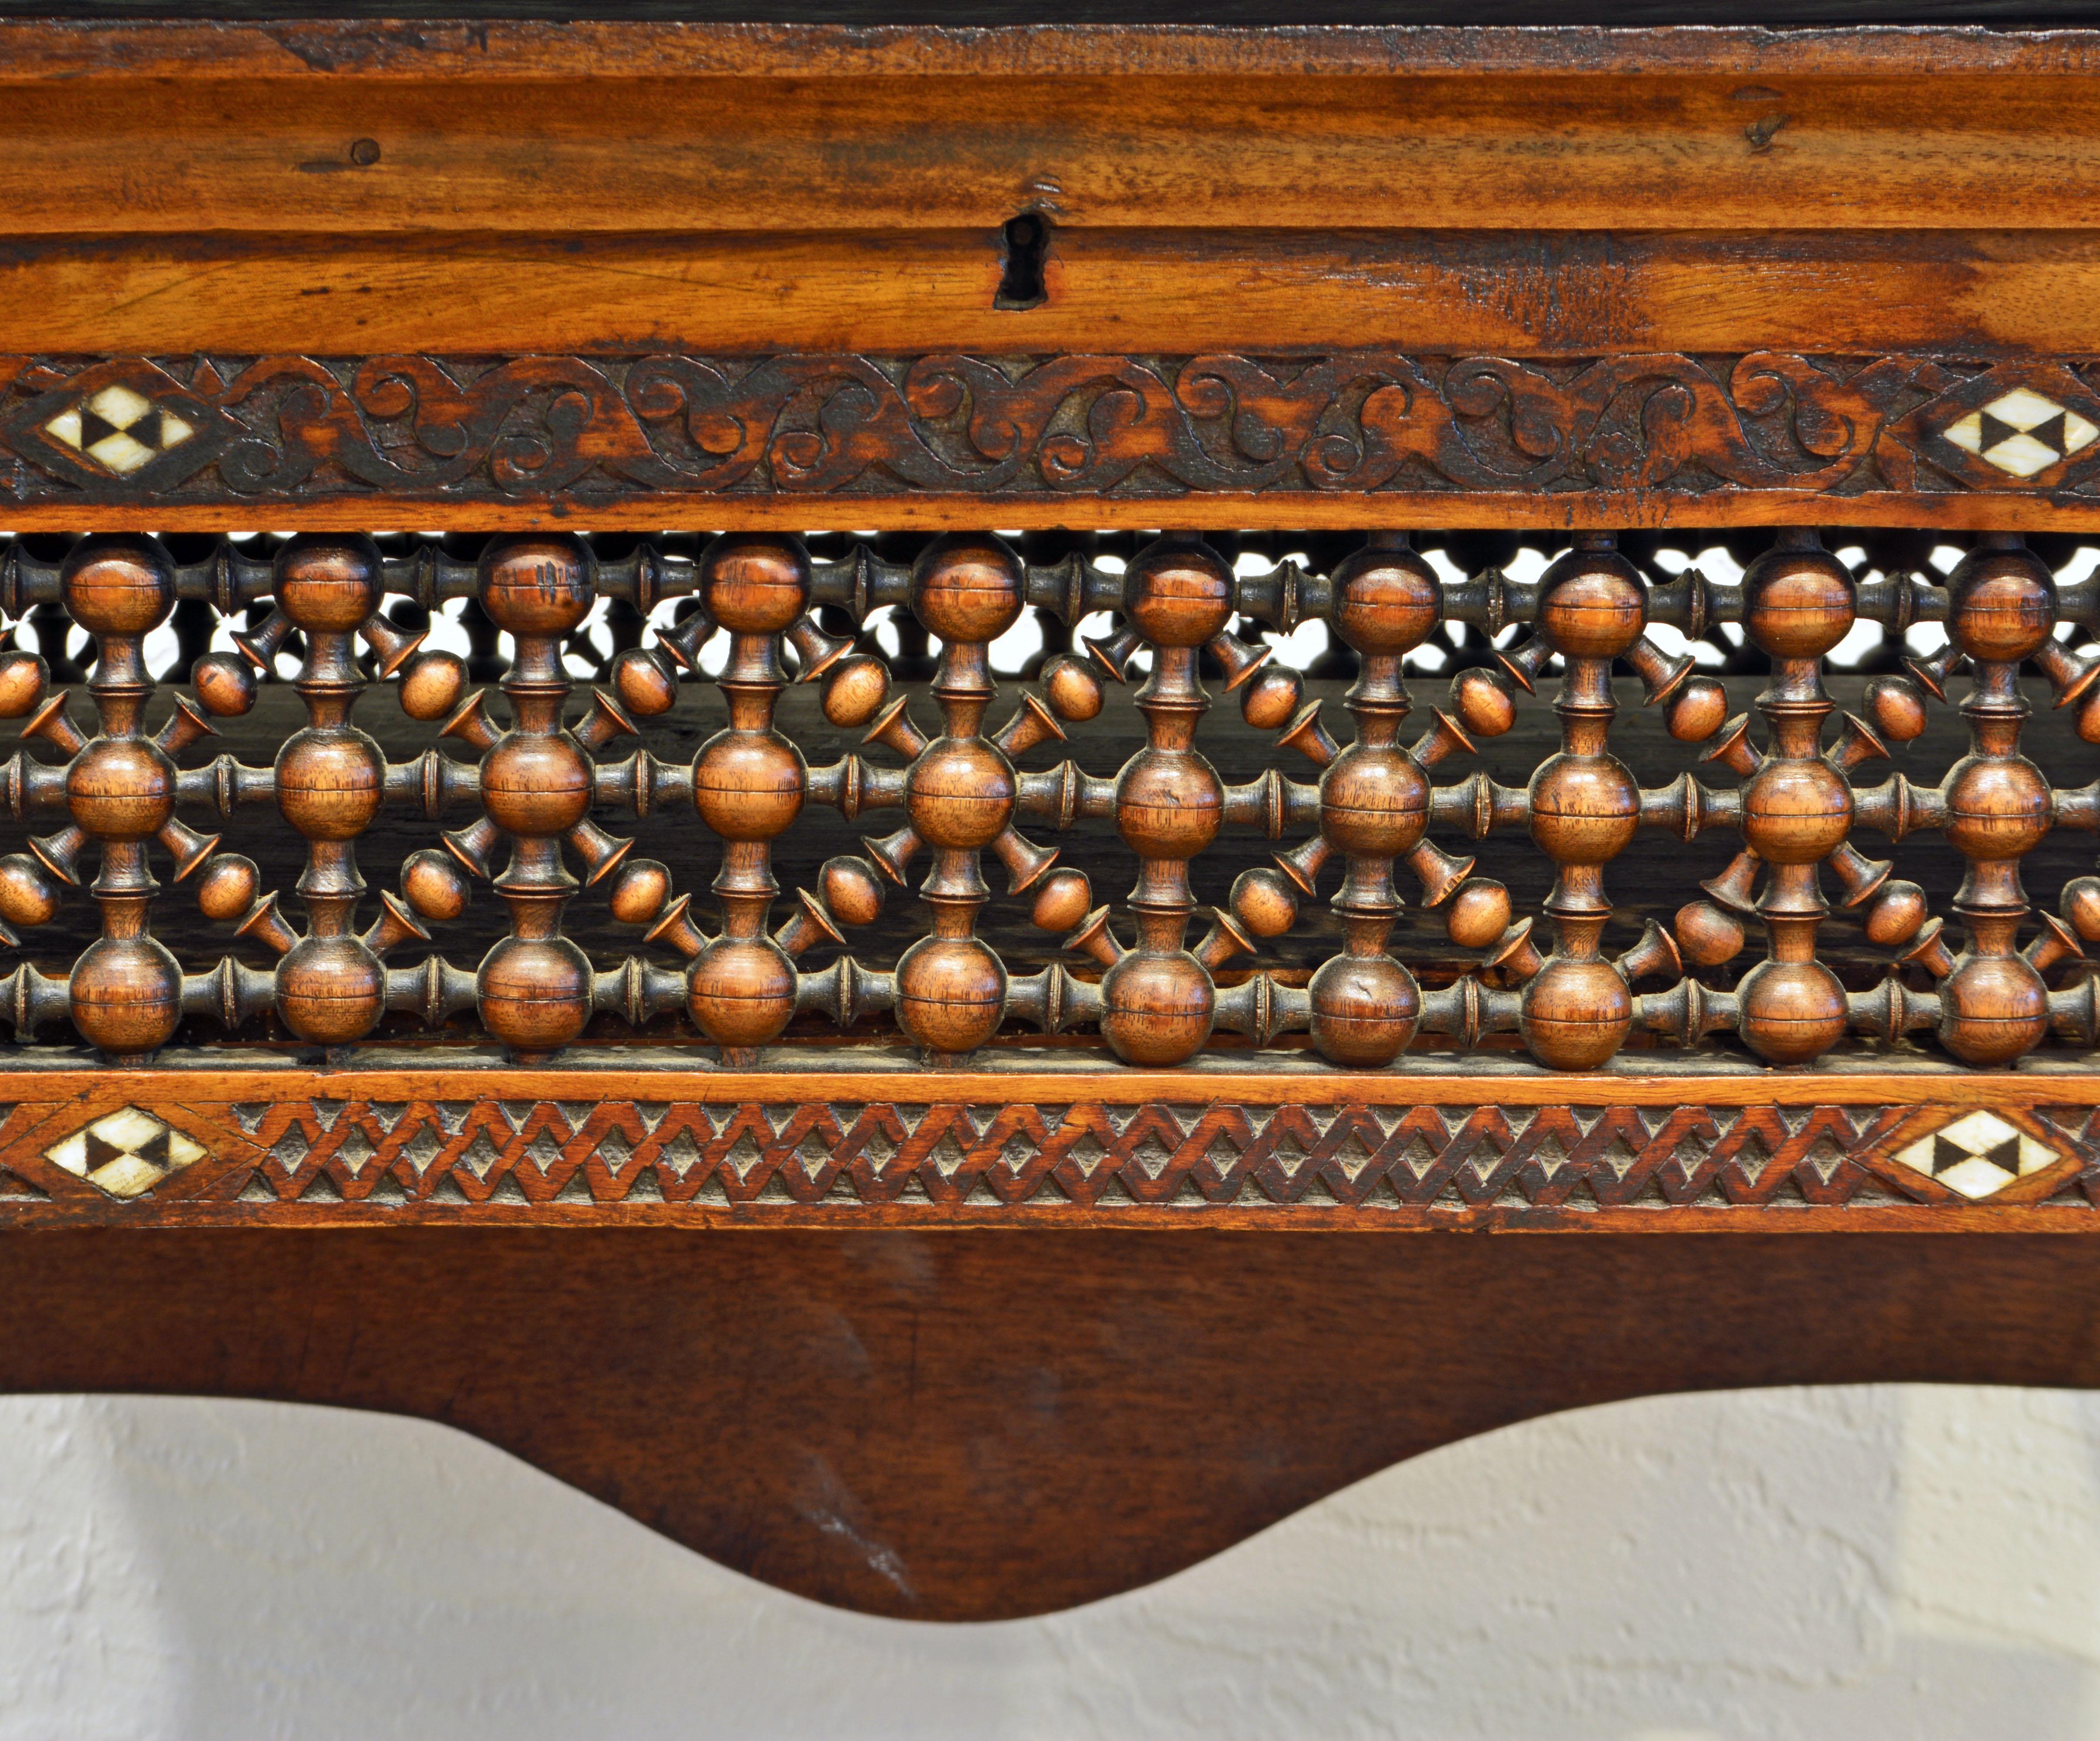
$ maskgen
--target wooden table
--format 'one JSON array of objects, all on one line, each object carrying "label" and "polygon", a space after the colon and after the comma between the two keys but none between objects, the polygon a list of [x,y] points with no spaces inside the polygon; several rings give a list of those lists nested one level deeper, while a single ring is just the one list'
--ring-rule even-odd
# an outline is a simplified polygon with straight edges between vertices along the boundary
[{"label": "wooden table", "polygon": [[[1534,10],[1209,28],[1111,21],[783,24],[528,18],[0,19],[0,705],[25,747],[5,765],[0,1003],[20,1040],[0,1083],[0,1386],[277,1397],[415,1413],[474,1431],[726,1564],[827,1602],[930,1619],[1040,1612],[1160,1577],[1401,1457],[1546,1410],[1689,1387],[1879,1380],[2099,1382],[2095,941],[2099,586],[2077,553],[2100,528],[2099,32],[1882,27],[1577,29]],[[1308,623],[1333,632],[1310,673],[1274,654]],[[1019,623],[1042,631],[1031,669],[989,651]]]}]

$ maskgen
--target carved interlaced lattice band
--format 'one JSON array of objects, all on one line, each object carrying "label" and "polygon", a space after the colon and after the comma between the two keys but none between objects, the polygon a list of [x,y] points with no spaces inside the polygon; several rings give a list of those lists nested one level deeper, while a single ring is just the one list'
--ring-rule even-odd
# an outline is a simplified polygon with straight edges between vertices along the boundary
[{"label": "carved interlaced lattice band", "polygon": [[2080,1221],[2100,1200],[2100,1134],[2089,1105],[1982,1112],[1948,1105],[1457,1107],[1101,1101],[769,1103],[717,1100],[285,1099],[188,1108],[178,1115],[203,1141],[137,1106],[119,1105],[80,1126],[75,1107],[24,1103],[0,1116],[0,1223],[163,1213],[179,1220],[266,1220],[279,1210],[415,1219],[418,1211],[609,1210],[628,1213],[914,1210],[972,1216],[1025,1207],[1088,1212],[1326,1210],[1378,1218],[1427,1210],[1457,1225],[1498,1214],[1532,1220],[1608,1210],[1756,1212],[1827,1209],[2073,1208]]}]

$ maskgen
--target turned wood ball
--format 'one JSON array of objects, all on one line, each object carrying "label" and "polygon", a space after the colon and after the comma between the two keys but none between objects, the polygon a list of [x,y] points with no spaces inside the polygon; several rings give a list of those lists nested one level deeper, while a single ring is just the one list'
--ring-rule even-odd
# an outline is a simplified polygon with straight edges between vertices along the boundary
[{"label": "turned wood ball", "polygon": [[2060,910],[2063,919],[2085,942],[2100,941],[2100,878],[2085,876],[2068,882],[2062,890]]},{"label": "turned wood ball", "polygon": [[905,809],[909,822],[927,844],[937,849],[971,850],[984,848],[999,837],[1012,820],[1017,788],[1013,772],[1003,755],[986,738],[943,737],[931,742],[911,765],[905,782]]},{"label": "turned wood ball", "polygon": [[1133,852],[1147,859],[1188,859],[1198,855],[1215,840],[1223,821],[1224,791],[1208,760],[1198,754],[1147,747],[1132,756],[1118,774],[1115,789],[1115,818],[1119,835]]},{"label": "turned wood ball", "polygon": [[101,840],[133,840],[150,838],[169,821],[174,811],[176,771],[167,755],[148,739],[99,738],[90,742],[74,758],[65,770],[68,804],[72,819],[89,835]]},{"label": "turned wood ball", "polygon": [[1633,998],[1623,976],[1608,962],[1555,956],[1524,984],[1520,1009],[1519,1030],[1533,1056],[1550,1067],[1562,1069],[1592,1069],[1608,1061],[1620,1048],[1631,1029]]},{"label": "turned wood ball", "polygon": [[1688,965],[1705,967],[1718,967],[1734,959],[1746,946],[1745,928],[1739,919],[1710,901],[1699,901],[1687,904],[1675,914],[1672,928],[1681,956]]},{"label": "turned wood ball", "polygon": [[1869,680],[1863,691],[1863,701],[1868,720],[1878,733],[1890,742],[1908,743],[1922,734],[1928,721],[1927,704],[1924,695],[1915,683],[1904,677],[1880,677]]},{"label": "turned wood ball", "polygon": [[1639,826],[1639,789],[1630,773],[1614,757],[1576,756],[1563,753],[1549,757],[1535,772],[1529,786],[1530,831],[1534,841],[1555,865],[1602,865],[1624,850],[1634,838]]},{"label": "turned wood ball", "polygon": [[1750,563],[1742,582],[1745,633],[1761,649],[1777,659],[1818,659],[1836,646],[1851,630],[1857,611],[1855,585],[1850,572],[1837,558],[1811,539],[1784,543],[1759,555]]},{"label": "turned wood ball", "polygon": [[1334,570],[1330,623],[1343,643],[1364,655],[1402,655],[1418,646],[1437,625],[1442,610],[1442,591],[1432,567],[1413,549],[1365,547],[1348,555]]},{"label": "turned wood ball", "polygon": [[1963,653],[1979,662],[2018,662],[2029,657],[2049,637],[2058,615],[2058,593],[2053,576],[2045,564],[2028,549],[2018,547],[1977,549],[1966,554],[1948,576],[1947,632],[1950,641]]},{"label": "turned wood ball", "polygon": [[777,733],[730,729],[717,734],[702,747],[695,765],[694,793],[696,811],[708,826],[724,840],[760,840],[773,839],[790,826],[801,811],[806,789],[806,767],[798,748]]},{"label": "turned wood ball", "polygon": [[768,1044],[784,1031],[793,1014],[797,985],[796,970],[783,950],[768,937],[752,938],[717,937],[694,959],[687,979],[687,1009],[695,1025],[714,1043],[726,1047],[751,1047]]},{"label": "turned wood ball", "polygon": [[1299,899],[1297,889],[1279,870],[1264,867],[1242,872],[1232,886],[1229,903],[1234,915],[1255,937],[1272,937],[1287,933],[1296,919]]},{"label": "turned wood ball", "polygon": [[274,984],[276,1007],[280,1016],[296,1037],[315,1045],[341,1045],[359,1040],[377,1026],[385,1010],[384,967],[373,951],[355,937],[307,937],[299,941],[277,963]]},{"label": "turned wood ball", "polygon": [[1082,724],[1098,716],[1103,706],[1104,693],[1101,679],[1083,663],[1070,655],[1061,655],[1050,660],[1043,668],[1041,679],[1047,703],[1060,721]]},{"label": "turned wood ball", "polygon": [[506,536],[490,541],[478,564],[478,588],[481,605],[497,627],[513,634],[545,637],[562,636],[580,625],[590,611],[594,596],[595,560],[586,541],[573,534],[532,533]]},{"label": "turned wood ball", "polygon": [[1555,650],[1568,658],[1612,659],[1625,654],[1639,637],[1646,624],[1646,596],[1633,564],[1613,549],[1586,541],[1557,559],[1542,578],[1537,619],[1539,628]]},{"label": "turned wood ball", "polygon": [[2100,743],[2100,686],[2096,686],[2078,706],[2075,722],[2076,732],[2081,740],[2089,743]]},{"label": "turned wood ball", "polygon": [[974,937],[951,937],[936,935],[920,938],[900,957],[895,971],[896,1013],[901,1027],[914,1042],[935,1053],[957,1055],[974,1051],[994,1036],[1004,1018],[1008,976],[1003,963],[990,946]]},{"label": "turned wood ball", "polygon": [[119,1061],[135,1061],[159,1049],[173,1036],[180,1020],[181,972],[172,954],[156,939],[143,937],[97,938],[75,961],[68,984],[71,1019],[85,1041]]},{"label": "turned wood ball", "polygon": [[286,741],[276,757],[275,783],[278,805],[286,821],[306,839],[320,840],[350,840],[362,834],[377,814],[384,798],[385,757],[375,742],[363,732],[347,727],[303,729]]},{"label": "turned wood ball", "polygon": [[258,682],[254,668],[245,658],[223,653],[205,655],[195,662],[190,677],[199,702],[206,712],[219,718],[244,716],[253,707],[258,692]]},{"label": "turned wood ball", "polygon": [[840,855],[826,861],[819,870],[819,891],[823,904],[836,922],[847,926],[862,926],[872,923],[883,910],[885,893],[881,879],[864,859]]},{"label": "turned wood ball", "polygon": [[1467,733],[1488,737],[1503,735],[1513,727],[1517,716],[1515,686],[1504,674],[1480,667],[1459,672],[1451,681],[1449,693],[1451,711]]},{"label": "turned wood ball", "polygon": [[1983,861],[2019,857],[2039,845],[2052,826],[2054,804],[2048,780],[2033,764],[2023,757],[1967,756],[1955,764],[1941,787],[1946,809],[1942,835],[1948,844],[1966,857]]},{"label": "turned wood ball", "polygon": [[442,922],[454,919],[465,910],[470,899],[470,886],[459,865],[446,852],[426,848],[411,854],[403,865],[400,880],[402,893],[415,912],[425,919]]},{"label": "turned wood ball", "polygon": [[24,650],[0,653],[0,717],[14,718],[26,716],[42,702],[48,685],[48,669],[43,659]]},{"label": "turned wood ball", "polygon": [[569,1044],[581,1033],[590,1015],[593,980],[589,963],[580,948],[566,937],[530,938],[512,936],[500,939],[484,958],[477,973],[476,990],[481,1023],[493,1038],[526,1060],[541,1059]]},{"label": "turned wood ball", "polygon": [[1447,935],[1451,943],[1463,948],[1479,950],[1490,947],[1503,936],[1512,921],[1513,908],[1508,890],[1500,881],[1476,877],[1462,885],[1449,902],[1444,915]]},{"label": "turned wood ball", "polygon": [[214,856],[199,875],[196,891],[196,904],[205,917],[218,923],[232,923],[244,917],[252,909],[259,891],[260,873],[254,862],[241,855],[223,853]]},{"label": "turned wood ball", "polygon": [[1665,721],[1670,736],[1679,742],[1701,743],[1713,737],[1727,721],[1729,703],[1723,685],[1712,678],[1696,677],[1688,679],[1667,705]]},{"label": "turned wood ball", "polygon": [[1738,1030],[1746,1046],[1767,1062],[1780,1064],[1802,1064],[1822,1055],[1844,1037],[1847,1025],[1847,1006],[1843,985],[1823,963],[1766,960],[1752,967],[1738,985]]},{"label": "turned wood ball", "polygon": [[1233,614],[1233,574],[1221,556],[1197,539],[1167,537],[1148,546],[1131,562],[1124,578],[1128,620],[1148,640],[1160,647],[1199,647],[1223,631]]},{"label": "turned wood ball", "polygon": [[68,613],[80,627],[97,636],[142,636],[165,619],[174,602],[175,575],[172,561],[157,540],[126,535],[93,535],[78,540],[68,554],[60,572],[62,596]]},{"label": "turned wood ball", "polygon": [[668,868],[660,862],[645,858],[629,858],[617,872],[607,903],[613,919],[623,923],[638,926],[650,923],[660,915],[670,897],[672,884]]},{"label": "turned wood ball", "polygon": [[1249,726],[1263,730],[1278,730],[1296,714],[1303,699],[1303,681],[1296,672],[1271,663],[1259,671],[1242,685],[1239,692],[1242,717]]},{"label": "turned wood ball", "polygon": [[410,718],[429,723],[448,718],[457,707],[466,690],[469,675],[464,661],[455,654],[441,650],[427,650],[413,656],[398,681],[398,700],[402,711]]},{"label": "turned wood ball", "polygon": [[1420,993],[1411,973],[1388,954],[1365,956],[1342,953],[1330,958],[1313,975],[1309,984],[1310,1031],[1315,1047],[1332,1063],[1354,1067],[1381,1067],[1399,1056],[1414,1037],[1420,1015]]},{"label": "turned wood ball", "polygon": [[1070,932],[1083,920],[1093,904],[1091,885],[1085,875],[1072,868],[1057,870],[1039,886],[1031,912],[1031,922],[1036,928],[1050,932]]},{"label": "turned wood ball", "polygon": [[297,628],[307,632],[353,632],[373,614],[383,595],[383,565],[377,544],[367,536],[302,533],[289,540],[277,553],[272,564],[272,590],[278,606]]},{"label": "turned wood ball", "polygon": [[20,853],[0,857],[0,917],[13,926],[25,928],[47,923],[58,912],[59,886],[35,858]]},{"label": "turned wood ball", "polygon": [[888,697],[890,680],[881,660],[867,655],[849,655],[834,666],[825,679],[821,704],[826,717],[835,727],[854,728],[866,725],[880,710]]},{"label": "turned wood ball", "polygon": [[1104,974],[1101,986],[1103,1009],[1100,1028],[1105,1041],[1123,1062],[1140,1066],[1166,1067],[1184,1063],[1200,1050],[1211,1034],[1215,1011],[1215,989],[1202,964],[1189,952],[1137,950],[1125,954]]},{"label": "turned wood ball", "polygon": [[1776,756],[1767,760],[1748,780],[1741,792],[1741,834],[1744,844],[1771,864],[1818,863],[1842,844],[1850,831],[1852,811],[1851,790],[1843,775],[1824,760]]},{"label": "turned wood ball", "polygon": [[997,640],[1018,621],[1026,601],[1026,571],[1018,556],[999,538],[982,533],[951,533],[938,539],[922,553],[913,566],[910,606],[923,627],[946,643],[981,643]]},{"label": "turned wood ball", "polygon": [[1916,883],[1899,879],[1886,882],[1869,905],[1863,926],[1868,940],[1880,947],[1892,948],[1908,943],[1918,934],[1929,915],[1925,893]]},{"label": "turned wood ball", "polygon": [[511,732],[501,738],[483,757],[479,787],[483,811],[496,826],[514,835],[547,836],[562,834],[583,819],[589,809],[593,795],[591,760],[569,735]]},{"label": "turned wood ball", "polygon": [[725,533],[710,542],[699,563],[700,597],[709,618],[721,628],[738,634],[774,634],[790,627],[809,606],[811,575],[810,558],[800,540],[786,536],[755,533]]},{"label": "turned wood ball", "polygon": [[670,711],[677,699],[677,681],[665,657],[653,650],[631,647],[622,651],[614,661],[611,673],[613,690],[623,706],[637,717],[657,717]]},{"label": "turned wood ball", "polygon": [[1346,747],[1324,771],[1319,783],[1321,833],[1336,851],[1354,857],[1386,858],[1406,855],[1419,840],[1427,823],[1428,780],[1414,759],[1396,746],[1379,746],[1356,742]]},{"label": "turned wood ball", "polygon": [[2038,972],[2018,954],[1988,955],[1965,953],[1940,985],[1941,1012],[1937,1034],[1943,1046],[1955,1056],[1974,1067],[2010,1064],[2034,1047],[2046,1036],[2049,1023],[2047,987]]}]

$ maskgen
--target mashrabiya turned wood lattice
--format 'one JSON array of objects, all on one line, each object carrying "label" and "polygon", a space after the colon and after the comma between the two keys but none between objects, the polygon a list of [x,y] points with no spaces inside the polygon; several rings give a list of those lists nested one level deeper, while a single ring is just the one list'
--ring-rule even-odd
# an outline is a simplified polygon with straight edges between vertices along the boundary
[{"label": "mashrabiya turned wood lattice", "polygon": [[[390,559],[366,537],[301,534],[261,561],[230,543],[185,566],[148,537],[94,535],[51,563],[15,544],[0,572],[0,608],[75,624],[94,639],[90,728],[26,649],[0,660],[0,700],[29,743],[0,769],[0,798],[30,838],[0,865],[0,911],[24,951],[84,884],[101,931],[60,978],[23,959],[0,982],[0,1009],[23,1038],[61,1019],[111,1060],[146,1060],[189,1017],[236,1032],[267,1013],[296,1042],[344,1049],[399,1018],[441,1027],[466,1014],[518,1060],[550,1059],[602,1016],[638,1028],[674,1016],[745,1064],[805,1016],[853,1028],[887,1018],[933,1062],[961,1060],[1012,1023],[1049,1033],[1091,1027],[1127,1064],[1180,1065],[1224,1029],[1260,1047],[1300,1031],[1335,1065],[1389,1065],[1422,1034],[1465,1049],[1512,1034],[1546,1066],[1597,1068],[1636,1035],[1688,1047],[1727,1034],[1769,1064],[1804,1064],[1857,1035],[1890,1046],[1922,1034],[1965,1065],[2005,1065],[2055,1036],[2087,1047],[2100,1035],[2100,998],[2075,960],[2100,932],[2100,879],[2076,878],[2026,945],[2022,860],[2054,829],[2100,830],[2100,782],[2057,788],[2021,750],[2028,663],[2100,742],[2100,666],[2052,631],[2100,625],[2100,580],[2063,583],[2016,536],[1983,536],[1943,583],[1901,571],[1863,580],[1808,532],[1781,533],[1736,587],[1643,575],[1605,534],[1579,534],[1539,579],[1444,581],[1401,536],[1379,532],[1323,575],[1289,562],[1243,575],[1194,535],[1160,538],[1118,570],[1077,554],[1033,566],[992,536],[948,535],[902,566],[858,548],[829,562],[783,535],[724,535],[687,562],[645,542],[607,562],[576,535],[499,536],[470,562],[429,544]],[[1609,866],[1643,829],[1736,831],[1741,851],[1674,919],[1611,954]],[[1824,659],[1857,622],[1944,624],[1945,650],[1872,681],[1828,744]],[[1732,785],[1683,775],[1645,788],[1612,751],[1615,662]],[[727,721],[687,762],[599,753],[669,709],[718,631]],[[1032,607],[1068,623],[1111,612],[1113,632],[1052,660],[995,728],[989,647]],[[284,660],[308,716],[268,765],[183,761]],[[1317,619],[1358,661],[1343,743],[1254,633]],[[424,611],[467,598],[515,648],[494,696],[380,607],[390,590]],[[186,599],[248,616],[230,652],[202,656],[155,728],[144,639]],[[1560,746],[1520,787],[1434,772],[1510,726],[1556,659]],[[1402,659],[1448,623],[1524,633],[1471,669],[1410,743]],[[1696,640],[1731,621],[1770,659],[1761,748],[1718,684],[1645,632],[1668,623]],[[894,823],[827,863],[775,931],[774,847],[810,806]],[[1222,781],[1202,749],[1207,659],[1242,713],[1314,777]],[[563,647],[600,597],[664,619],[575,716]],[[988,853],[1065,953],[1037,973],[1013,974],[977,932]],[[297,909],[197,822],[273,806],[305,844]],[[712,935],[665,862],[639,857],[593,815],[690,818],[692,857],[717,857]],[[153,934],[155,849],[246,950],[187,967]],[[889,606],[906,609],[938,642],[929,729],[855,632]],[[1920,888],[1852,844],[1856,828],[1901,840],[1933,831],[1965,862],[1952,937]],[[1136,863],[1126,931],[1043,836],[1091,818],[1112,825]],[[1039,760],[1148,664],[1135,699],[1149,741],[1117,771]],[[1920,732],[1960,674],[1970,745],[1934,786],[1858,773]],[[1193,941],[1191,866],[1229,826],[1278,841],[1272,864],[1243,872]],[[1429,987],[1392,952],[1402,875],[1473,967]],[[812,767],[774,720],[789,682],[817,684],[832,725],[864,729],[869,751]],[[1521,830],[1556,876],[1536,918],[1453,843]],[[804,972],[915,880],[929,928],[885,967],[844,953]],[[1262,959],[1332,874],[1339,950],[1308,975],[1273,971]],[[355,848],[386,806],[430,828],[370,912]],[[509,929],[475,965],[427,946],[482,880],[493,886]],[[1882,977],[1850,989],[1817,952],[1833,895],[1884,954]],[[376,684],[443,742],[391,762],[351,712]],[[625,959],[594,961],[563,930],[564,909],[585,892],[644,940]],[[1736,972],[1754,924],[1763,958]]]}]

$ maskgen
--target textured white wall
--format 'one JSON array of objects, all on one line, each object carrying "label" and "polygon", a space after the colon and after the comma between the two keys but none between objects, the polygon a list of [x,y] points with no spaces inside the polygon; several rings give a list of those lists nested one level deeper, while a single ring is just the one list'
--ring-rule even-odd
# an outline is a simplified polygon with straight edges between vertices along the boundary
[{"label": "textured white wall", "polygon": [[2100,1737],[2100,1399],[2036,1392],[1882,1386],[1652,1399],[1529,1423],[1391,1470],[1163,1585],[1052,1619],[972,1628],[914,1625],[840,1614],[774,1593],[690,1555],[498,1452],[440,1427],[333,1411],[189,1400],[0,1399],[0,1734],[5,1740],[412,1737],[419,1741],[906,1736],[921,1741],[1173,1737]]}]

